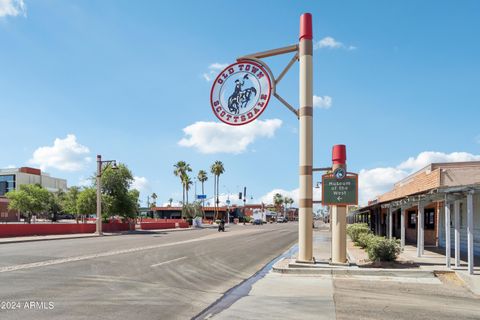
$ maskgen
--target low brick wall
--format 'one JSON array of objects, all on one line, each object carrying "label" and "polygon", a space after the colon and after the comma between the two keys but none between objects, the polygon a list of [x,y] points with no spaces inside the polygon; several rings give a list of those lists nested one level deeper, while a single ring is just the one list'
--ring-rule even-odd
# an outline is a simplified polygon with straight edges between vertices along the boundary
[{"label": "low brick wall", "polygon": [[[26,236],[49,235],[77,234],[82,233],[94,233],[96,230],[96,225],[91,223],[78,224],[74,223],[70,224],[53,223],[51,224],[0,224],[0,237],[15,237]],[[129,231],[129,223],[115,223],[109,224],[104,223],[101,229],[105,232],[114,232]]]},{"label": "low brick wall", "polygon": [[140,227],[142,230],[146,230],[165,229],[173,229],[176,227],[176,223],[174,222],[153,222],[151,223],[142,223],[141,222]]},{"label": "low brick wall", "polygon": [[189,223],[187,222],[179,222],[178,225],[179,228],[189,228]]}]

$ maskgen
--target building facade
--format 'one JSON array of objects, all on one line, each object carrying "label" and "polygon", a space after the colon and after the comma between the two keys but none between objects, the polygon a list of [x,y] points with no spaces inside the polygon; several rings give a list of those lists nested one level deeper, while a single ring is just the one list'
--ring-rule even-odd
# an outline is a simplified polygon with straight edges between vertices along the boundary
[{"label": "building facade", "polygon": [[368,223],[372,231],[379,235],[400,239],[402,246],[406,243],[416,244],[417,248],[417,256],[422,256],[425,246],[432,246],[444,248],[450,257],[451,248],[454,248],[455,264],[459,265],[460,253],[466,254],[469,262],[469,270],[473,270],[474,256],[480,255],[480,161],[471,162],[441,163],[433,163],[400,181],[395,184],[392,190],[379,196],[364,207],[353,212],[348,216],[349,222],[363,222]]},{"label": "building facade", "polygon": [[47,190],[51,192],[66,191],[67,189],[67,181],[64,179],[60,179],[52,177],[48,174],[43,172],[39,169],[27,167],[18,168],[0,169],[0,221],[20,221],[20,216],[18,212],[12,210],[8,210],[8,200],[5,196],[6,193],[10,191],[17,190],[21,185],[34,184],[40,185]]}]

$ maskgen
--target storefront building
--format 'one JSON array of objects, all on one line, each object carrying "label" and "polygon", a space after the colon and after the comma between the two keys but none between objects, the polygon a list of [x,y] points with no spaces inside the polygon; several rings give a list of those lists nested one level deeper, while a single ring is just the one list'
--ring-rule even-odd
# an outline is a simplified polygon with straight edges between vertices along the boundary
[{"label": "storefront building", "polygon": [[[417,256],[422,256],[426,245],[444,248],[448,252],[454,251],[454,263],[458,266],[461,252],[468,256],[469,269],[472,273],[474,256],[480,256],[480,162],[440,163],[433,163],[415,173],[396,183],[391,191],[377,197],[366,206],[355,211],[348,216],[349,223],[360,222],[368,223],[374,233],[392,238],[400,239],[401,245],[412,244],[417,245]],[[450,259],[446,259],[446,264],[450,267]]]}]

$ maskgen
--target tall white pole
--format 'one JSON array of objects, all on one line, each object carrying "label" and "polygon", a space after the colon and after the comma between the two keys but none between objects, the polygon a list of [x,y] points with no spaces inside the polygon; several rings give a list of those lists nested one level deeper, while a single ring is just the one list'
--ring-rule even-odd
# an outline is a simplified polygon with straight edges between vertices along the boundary
[{"label": "tall white pole", "polygon": [[97,175],[96,179],[97,189],[97,199],[96,214],[97,218],[96,223],[96,231],[99,236],[103,235],[102,231],[102,227],[101,206],[101,184],[102,164],[101,155],[97,155]]},{"label": "tall white pole", "polygon": [[447,197],[445,195],[445,243],[446,267],[449,268],[451,267],[451,249],[450,220],[450,205],[447,201]]},{"label": "tall white pole", "polygon": [[474,241],[473,234],[473,191],[472,191],[467,194],[467,241],[468,263],[468,268],[469,274],[474,274],[474,246],[473,239]]},{"label": "tall white pole", "polygon": [[312,215],[313,207],[313,186],[312,175],[313,153],[313,62],[312,64],[313,50],[312,17],[310,13],[303,13],[300,19],[299,56],[299,125],[299,232],[299,244],[298,261],[309,263],[313,262],[313,229],[312,225],[313,221]]},{"label": "tall white pole", "polygon": [[457,200],[454,203],[454,229],[455,227],[454,235],[455,241],[454,246],[455,244],[455,266],[456,268],[460,267],[460,202],[461,201]]}]

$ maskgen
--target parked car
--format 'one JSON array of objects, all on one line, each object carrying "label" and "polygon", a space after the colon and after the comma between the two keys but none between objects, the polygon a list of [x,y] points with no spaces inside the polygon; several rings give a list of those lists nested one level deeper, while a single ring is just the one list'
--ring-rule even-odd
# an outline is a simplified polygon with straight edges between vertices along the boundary
[{"label": "parked car", "polygon": [[259,219],[256,219],[251,223],[254,225],[263,225],[264,221],[263,223],[263,220]]},{"label": "parked car", "polygon": [[286,217],[277,217],[277,223],[286,223],[288,221]]}]

